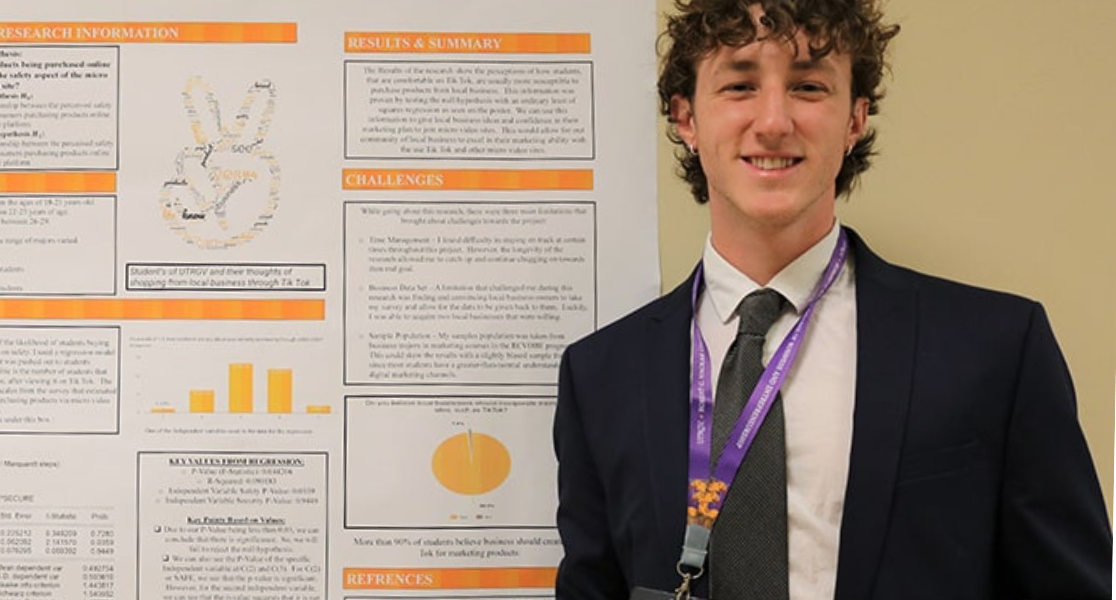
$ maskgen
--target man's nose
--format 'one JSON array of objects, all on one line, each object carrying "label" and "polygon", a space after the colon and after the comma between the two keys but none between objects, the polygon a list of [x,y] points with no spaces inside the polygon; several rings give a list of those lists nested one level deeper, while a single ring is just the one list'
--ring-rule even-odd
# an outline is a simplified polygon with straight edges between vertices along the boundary
[{"label": "man's nose", "polygon": [[782,90],[770,90],[761,94],[757,103],[757,113],[753,125],[756,135],[761,138],[776,139],[789,135],[794,132],[794,122],[791,111],[790,100]]}]

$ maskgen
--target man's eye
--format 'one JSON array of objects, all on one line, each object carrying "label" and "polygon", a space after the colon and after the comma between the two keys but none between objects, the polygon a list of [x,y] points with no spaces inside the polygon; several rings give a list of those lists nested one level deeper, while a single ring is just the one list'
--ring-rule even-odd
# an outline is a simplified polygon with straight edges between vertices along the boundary
[{"label": "man's eye", "polygon": [[810,94],[818,94],[825,93],[828,89],[822,84],[814,82],[802,82],[804,83],[797,84],[794,89],[800,92]]},{"label": "man's eye", "polygon": [[750,92],[755,90],[755,86],[753,84],[744,82],[737,82],[725,86],[725,91],[739,93],[743,93]]}]

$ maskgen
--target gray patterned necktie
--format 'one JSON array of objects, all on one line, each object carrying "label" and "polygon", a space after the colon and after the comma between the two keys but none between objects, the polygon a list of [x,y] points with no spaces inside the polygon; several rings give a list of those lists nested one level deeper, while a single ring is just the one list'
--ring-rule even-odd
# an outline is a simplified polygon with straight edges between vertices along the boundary
[{"label": "gray patterned necktie", "polygon": [[[782,397],[777,395],[743,462],[725,499],[712,533],[709,559],[711,594],[712,600],[786,600],[788,596],[785,430]],[[737,336],[726,354],[719,377],[714,404],[712,454],[715,462],[763,371],[762,357],[764,341],[768,330],[781,313],[785,300],[777,291],[762,288],[744,298],[737,310],[740,320]]]}]

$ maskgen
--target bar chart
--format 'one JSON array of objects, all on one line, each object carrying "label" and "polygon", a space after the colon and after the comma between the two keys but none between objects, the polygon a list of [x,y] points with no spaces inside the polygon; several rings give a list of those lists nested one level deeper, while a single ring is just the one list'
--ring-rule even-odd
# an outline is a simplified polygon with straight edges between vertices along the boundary
[{"label": "bar chart", "polygon": [[130,343],[127,353],[137,365],[131,383],[140,400],[141,412],[151,415],[188,415],[200,417],[208,415],[242,416],[249,415],[329,415],[335,412],[329,400],[330,389],[320,370],[311,368],[313,357],[321,350],[316,343],[283,339],[254,339],[179,338],[167,343]]},{"label": "bar chart", "polygon": [[[294,371],[289,368],[266,368],[266,392],[261,396],[266,402],[257,402],[255,391],[255,365],[251,363],[230,363],[228,367],[227,390],[227,402],[223,407],[218,405],[218,394],[216,389],[189,389],[187,398],[188,414],[212,414],[223,412],[230,414],[253,414],[259,412],[270,414],[291,414],[295,412],[293,393]],[[305,404],[302,412],[309,414],[330,414],[333,408],[327,404]],[[151,412],[157,414],[173,414],[181,411],[175,403],[153,405]]]}]

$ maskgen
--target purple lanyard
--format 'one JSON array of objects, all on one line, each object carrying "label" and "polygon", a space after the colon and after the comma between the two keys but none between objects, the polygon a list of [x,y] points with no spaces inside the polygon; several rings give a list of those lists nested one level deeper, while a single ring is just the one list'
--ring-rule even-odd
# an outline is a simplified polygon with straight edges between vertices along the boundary
[{"label": "purple lanyard", "polygon": [[694,281],[692,293],[693,320],[692,325],[690,460],[689,464],[688,527],[681,563],[701,572],[709,534],[718,515],[725,495],[770,409],[772,400],[781,388],[797,356],[802,338],[811,320],[818,301],[828,290],[841,272],[848,252],[848,243],[845,231],[841,228],[836,245],[824,272],[798,321],[784,339],[763,373],[735,425],[716,465],[711,467],[710,425],[713,401],[711,381],[712,371],[708,349],[698,325],[696,316],[698,295],[703,283],[703,271],[700,265]]}]

